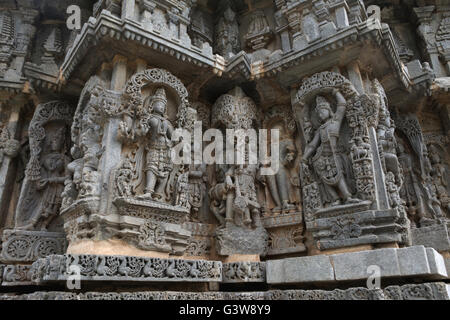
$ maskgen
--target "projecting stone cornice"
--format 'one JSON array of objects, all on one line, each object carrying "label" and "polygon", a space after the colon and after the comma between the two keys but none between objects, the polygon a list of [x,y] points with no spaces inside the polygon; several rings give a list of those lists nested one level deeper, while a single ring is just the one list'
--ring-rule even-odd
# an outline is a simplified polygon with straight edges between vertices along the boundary
[{"label": "projecting stone cornice", "polygon": [[[205,45],[202,50],[184,39],[178,39],[153,30],[146,29],[142,23],[117,17],[104,9],[97,18],[91,17],[75,40],[68,52],[61,68],[60,81],[65,82],[69,80],[76,69],[81,70],[85,68],[83,60],[86,56],[100,53],[92,50],[104,43],[110,45],[111,50],[118,51],[129,56],[139,56],[150,59],[154,56],[164,57],[165,68],[175,64],[197,69],[202,67],[219,76],[230,78],[242,77],[246,80],[253,80],[265,77],[276,77],[280,84],[286,87],[298,85],[302,78],[316,72],[330,69],[337,64],[344,65],[358,59],[363,69],[368,67],[376,77],[388,79],[387,91],[401,90],[407,94],[417,90],[422,95],[427,92],[433,78],[431,70],[414,65],[414,72],[401,62],[393,37],[388,26],[365,22],[345,28],[304,48],[274,55],[264,61],[252,61],[252,54],[242,51],[228,60],[218,55],[213,54],[211,47]],[[367,56],[382,57],[375,63]],[[374,52],[364,53],[369,48]],[[97,68],[90,63],[89,68]],[[96,60],[99,64],[104,61]]]},{"label": "projecting stone cornice", "polygon": [[[222,71],[223,67],[220,63],[220,59],[213,55],[211,47],[205,47],[201,49],[183,40],[167,36],[154,30],[146,30],[141,23],[127,19],[122,20],[105,10],[96,18],[91,17],[83,27],[82,30],[75,40],[73,45],[69,50],[63,63],[61,69],[61,80],[68,80],[75,69],[80,67],[79,64],[86,55],[94,53],[90,49],[107,41],[121,41],[125,42],[129,41],[138,44],[139,49],[146,49],[150,52],[157,52],[166,55],[169,61],[173,59],[197,67],[211,67]],[[121,47],[125,53],[128,47],[125,45]],[[130,54],[135,54],[135,52],[130,52]]]}]

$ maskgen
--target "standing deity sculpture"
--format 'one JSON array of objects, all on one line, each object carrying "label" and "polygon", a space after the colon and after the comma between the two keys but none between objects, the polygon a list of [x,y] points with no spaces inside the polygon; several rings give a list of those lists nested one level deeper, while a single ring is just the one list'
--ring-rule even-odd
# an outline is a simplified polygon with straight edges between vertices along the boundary
[{"label": "standing deity sculpture", "polygon": [[227,201],[232,202],[231,210],[227,210],[227,214],[225,220],[228,225],[232,224],[236,224],[236,214],[239,214],[244,226],[251,227],[253,222],[255,227],[260,227],[260,206],[257,198],[255,181],[258,173],[258,168],[256,165],[246,164],[239,166],[231,166],[225,176],[225,181],[227,189],[230,191],[227,196]]},{"label": "standing deity sculpture", "polygon": [[397,143],[395,137],[395,126],[386,108],[382,108],[380,114],[378,126],[377,131],[378,141],[381,149],[381,153],[382,159],[386,172],[391,172],[394,174],[397,184],[401,185],[402,176],[400,171],[400,167],[397,155]]},{"label": "standing deity sculpture", "polygon": [[[216,230],[217,250],[220,255],[239,254],[264,254],[267,248],[268,233],[262,226],[261,215],[261,206],[258,200],[258,184],[260,180],[260,165],[250,162],[250,151],[254,149],[250,146],[251,140],[248,135],[243,138],[236,135],[231,139],[227,136],[227,143],[237,150],[233,163],[225,165],[217,164],[216,177],[209,192],[210,209],[222,225]],[[212,126],[243,131],[253,129],[258,119],[257,108],[253,100],[248,97],[240,87],[236,88],[218,98],[212,109]]]},{"label": "standing deity sculpture", "polygon": [[175,205],[187,208],[190,208],[189,199],[189,171],[185,170],[187,171],[181,173],[178,178],[177,180],[176,193]]},{"label": "standing deity sculpture", "polygon": [[71,160],[69,156],[70,137],[68,133],[68,128],[73,116],[70,105],[60,101],[53,101],[38,105],[29,126],[28,133],[30,149],[30,155],[25,172],[25,178],[22,185],[15,216],[15,229],[31,231],[61,231],[61,220],[59,216],[63,200],[62,196],[66,181],[71,178],[67,167]]},{"label": "standing deity sculpture", "polygon": [[[311,231],[319,251],[358,244],[384,243],[388,239],[398,239],[399,243],[409,242],[408,223],[402,201],[398,195],[400,186],[397,182],[395,174],[399,170],[392,170],[386,179],[378,179],[386,174],[379,154],[377,128],[381,118],[380,111],[386,109],[386,120],[389,115],[386,106],[387,100],[383,94],[384,90],[373,90],[368,93],[359,93],[353,84],[341,74],[336,72],[321,72],[304,80],[295,97],[293,108],[302,129],[304,138],[308,144],[303,153],[301,175],[302,179],[303,205],[307,230]],[[357,231],[375,226],[381,227],[367,233],[349,232],[347,226]],[[383,213],[375,218],[365,215],[370,210]],[[388,125],[380,136],[389,137],[392,127]],[[394,152],[391,144],[386,144],[384,150]],[[336,237],[336,230],[348,230],[340,234]],[[373,79],[374,87],[379,81]],[[391,226],[389,230],[384,227]]]},{"label": "standing deity sculpture", "polygon": [[406,206],[411,220],[416,224],[425,225],[442,216],[442,213],[440,207],[440,203],[432,191],[430,185],[421,180],[421,169],[416,166],[413,157],[408,153],[407,153],[403,144],[399,143],[398,147],[399,159],[404,175],[404,181],[400,193],[402,197],[406,202]]},{"label": "standing deity sculpture", "polygon": [[230,58],[240,50],[240,41],[239,28],[238,23],[236,17],[236,13],[228,6],[220,18],[216,26],[215,37],[215,47],[218,53],[226,58]]},{"label": "standing deity sculpture", "polygon": [[430,145],[429,150],[429,155],[432,167],[431,174],[433,181],[434,188],[436,192],[438,198],[441,203],[442,207],[448,212],[450,212],[450,202],[449,189],[450,185],[449,180],[449,174],[446,165],[442,162],[442,157],[438,149],[435,145]]},{"label": "standing deity sculpture", "polygon": [[330,104],[324,96],[316,96],[316,112],[321,122],[320,126],[316,131],[312,140],[306,147],[302,160],[304,164],[308,165],[311,159],[315,172],[322,182],[327,194],[332,199],[332,206],[340,205],[342,200],[345,204],[354,203],[361,201],[353,198],[344,176],[344,164],[337,151],[338,147],[339,134],[346,110],[346,101],[342,94],[337,89],[333,89],[333,94],[337,101],[337,110],[333,114]]},{"label": "standing deity sculpture", "polygon": [[[183,146],[183,161],[186,143],[184,133],[192,127],[196,117],[195,109],[189,108],[188,93],[181,81],[164,69],[147,69],[132,76],[125,89],[126,94],[122,98],[122,121],[118,123],[118,132],[117,139],[121,144],[120,157],[111,180],[114,184],[113,204],[121,216],[133,216],[133,222],[127,223],[125,234],[129,243],[140,249],[183,255],[188,245],[191,232],[181,225],[189,220],[191,211],[190,194],[190,174],[189,165],[185,162],[178,162],[172,158],[172,151],[177,152],[173,146]],[[160,231],[159,238],[155,240],[152,235],[156,229]]]},{"label": "standing deity sculpture", "polygon": [[200,212],[203,205],[204,197],[205,192],[206,194],[206,175],[205,177],[206,170],[206,166],[203,164],[197,165],[192,163],[189,168],[188,183],[188,187],[189,195],[188,202],[191,209],[191,219],[194,221],[200,221]]},{"label": "standing deity sculpture", "polygon": [[137,135],[146,138],[146,143],[145,147],[146,153],[146,161],[145,165],[146,181],[145,193],[139,197],[144,200],[155,200],[164,202],[166,199],[166,188],[170,174],[173,169],[170,153],[172,142],[171,138],[173,131],[173,127],[166,115],[167,101],[165,89],[161,87],[157,89],[155,94],[147,98],[144,103],[144,109],[148,111],[148,116],[141,119],[136,130]]},{"label": "standing deity sculpture", "polygon": [[421,185],[425,198],[425,202],[428,208],[431,213],[433,221],[423,221],[427,223],[431,223],[435,222],[444,218],[444,215],[441,208],[441,203],[438,198],[434,187],[433,182],[431,175],[433,169],[430,160],[428,156],[428,152],[426,151],[423,156],[424,162],[425,176],[423,181]]},{"label": "standing deity sculpture", "polygon": [[278,172],[274,175],[270,175],[265,178],[267,185],[273,200],[274,200],[276,207],[272,209],[273,212],[282,211],[288,211],[296,208],[291,199],[292,189],[294,186],[298,186],[298,184],[293,182],[293,178],[291,175],[291,170],[294,166],[297,151],[292,140],[285,140],[280,143],[280,166]]}]

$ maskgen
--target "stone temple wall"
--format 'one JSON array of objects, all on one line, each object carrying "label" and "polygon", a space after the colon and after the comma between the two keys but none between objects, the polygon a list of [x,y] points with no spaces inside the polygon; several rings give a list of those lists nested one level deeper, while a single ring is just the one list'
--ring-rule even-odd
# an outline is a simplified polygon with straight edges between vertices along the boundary
[{"label": "stone temple wall", "polygon": [[[0,299],[406,299],[449,299],[450,245],[450,0],[363,1],[359,0],[59,0],[0,0]],[[247,141],[256,145],[259,152],[224,153],[225,147],[237,148]],[[174,161],[174,153],[196,161],[182,163]],[[70,290],[73,278],[80,282],[83,291]]]}]

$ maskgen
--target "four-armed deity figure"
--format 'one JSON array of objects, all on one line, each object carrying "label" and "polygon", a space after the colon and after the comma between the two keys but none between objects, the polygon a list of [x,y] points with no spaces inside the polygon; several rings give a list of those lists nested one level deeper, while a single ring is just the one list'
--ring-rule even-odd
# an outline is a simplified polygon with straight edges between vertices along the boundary
[{"label": "four-armed deity figure", "polygon": [[321,122],[321,126],[317,130],[312,141],[307,146],[302,160],[303,164],[307,164],[313,155],[312,161],[314,169],[333,202],[333,206],[340,204],[342,199],[345,204],[360,202],[352,198],[344,176],[342,159],[341,161],[337,151],[340,129],[345,115],[346,107],[346,101],[342,94],[335,88],[333,93],[337,101],[337,110],[334,114],[329,103],[323,96],[316,96],[316,112]]},{"label": "four-armed deity figure", "polygon": [[173,168],[170,154],[172,143],[171,139],[173,131],[173,127],[166,115],[167,102],[166,93],[164,88],[158,88],[153,96],[148,97],[144,103],[144,107],[150,114],[139,122],[137,130],[138,135],[148,137],[146,141],[146,161],[145,165],[146,181],[145,194],[139,197],[145,200],[154,200],[165,201],[165,191],[170,173]]}]

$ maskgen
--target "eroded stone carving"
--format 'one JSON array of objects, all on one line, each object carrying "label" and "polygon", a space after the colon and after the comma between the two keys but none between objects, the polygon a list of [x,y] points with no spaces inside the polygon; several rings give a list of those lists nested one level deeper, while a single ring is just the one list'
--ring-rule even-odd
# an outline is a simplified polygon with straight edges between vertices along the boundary
[{"label": "eroded stone carving", "polygon": [[[217,165],[217,174],[219,178],[209,191],[211,210],[222,224],[222,228],[216,230],[218,250],[219,254],[230,254],[234,251],[259,254],[264,253],[267,239],[267,233],[261,225],[261,208],[257,198],[257,180],[259,180],[259,165],[249,164],[248,148],[245,148],[244,165]],[[212,119],[213,126],[222,126],[235,129],[251,129],[257,119],[256,106],[252,100],[246,96],[242,89],[238,87],[220,97],[213,106]]]},{"label": "eroded stone carving", "polygon": [[271,40],[272,34],[265,15],[263,11],[256,10],[252,14],[248,28],[248,32],[243,36],[246,41],[248,46],[254,50],[258,50],[264,48],[268,43]]},{"label": "eroded stone carving", "polygon": [[390,286],[383,289],[369,289],[361,287],[348,289],[344,290],[340,289],[330,290],[274,290],[255,292],[175,292],[154,291],[132,292],[90,292],[82,293],[60,292],[38,292],[29,294],[15,295],[1,295],[0,300],[181,300],[288,300],[413,300],[417,299],[424,300],[428,299],[433,300],[448,300],[449,298],[445,288],[446,284],[442,282],[436,283],[428,283],[411,285],[395,286]]},{"label": "eroded stone carving", "polygon": [[314,152],[316,154],[312,159],[313,166],[315,171],[325,188],[329,203],[333,206],[338,205],[342,202],[346,204],[357,203],[358,199],[353,198],[344,175],[344,164],[340,156],[337,152],[338,140],[342,123],[346,110],[346,100],[338,90],[332,92],[337,101],[337,110],[335,114],[331,109],[330,104],[323,96],[316,96],[316,111],[322,124],[317,130],[313,139],[308,145],[305,150],[302,160],[304,164],[308,165],[308,161]]},{"label": "eroded stone carving", "polygon": [[1,260],[7,262],[27,262],[34,261],[52,254],[60,254],[64,253],[66,246],[66,240],[63,233],[36,232],[30,231],[6,230],[3,234]]},{"label": "eroded stone carving", "polygon": [[[402,179],[398,167],[398,160],[392,170],[399,175],[400,185],[389,184],[391,199],[390,204],[383,180],[377,177],[383,174],[383,166],[376,156],[378,149],[373,147],[378,143],[375,129],[380,121],[380,109],[384,110],[381,103],[382,91],[374,90],[374,94],[358,94],[348,80],[336,73],[326,72],[314,75],[303,82],[297,93],[294,105],[294,109],[308,145],[305,149],[302,160],[303,199],[307,229],[312,228],[314,234],[319,240],[317,244],[321,249],[372,241],[360,232],[364,225],[374,223],[369,216],[373,214],[380,217],[379,224],[383,220],[384,210],[390,210],[389,215],[393,232],[387,236],[395,238],[400,242],[407,241],[405,213],[398,192]],[[336,111],[333,110],[327,96],[332,95],[337,103]],[[316,219],[321,219],[321,226],[315,225]],[[340,218],[346,212],[345,222]],[[307,161],[310,157],[314,157],[311,164]],[[326,233],[314,233],[326,229]],[[381,236],[377,241],[383,241]],[[379,134],[382,139],[386,136]],[[316,108],[307,107],[312,105]]]},{"label": "eroded stone carving", "polygon": [[229,58],[236,54],[240,49],[240,43],[239,28],[238,23],[236,17],[236,13],[229,5],[219,19],[215,29],[215,50],[221,55],[226,58]]},{"label": "eroded stone carving", "polygon": [[5,265],[3,273],[3,279],[2,286],[32,285],[31,276],[31,265]]},{"label": "eroded stone carving", "polygon": [[[412,186],[405,186],[402,192],[407,205],[410,216],[413,222],[420,225],[427,225],[438,221],[444,219],[444,214],[442,210],[442,205],[436,193],[431,175],[432,169],[429,153],[425,144],[421,128],[417,118],[413,115],[409,114],[400,116],[396,113],[396,124],[398,129],[406,136],[406,140],[399,148],[402,160],[403,169],[408,180],[412,182]],[[406,145],[410,146],[411,154],[407,154]]]},{"label": "eroded stone carving", "polygon": [[31,157],[26,168],[26,179],[23,185],[16,214],[15,229],[26,230],[44,230],[48,229],[59,213],[62,201],[61,195],[64,188],[64,183],[68,176],[66,169],[70,159],[67,153],[69,148],[68,127],[72,117],[72,112],[70,106],[63,102],[56,101],[38,105],[29,129]]},{"label": "eroded stone carving", "polygon": [[32,277],[33,282],[40,283],[48,281],[66,281],[70,274],[69,269],[71,265],[76,265],[80,267],[81,274],[81,280],[105,281],[129,281],[131,280],[144,282],[173,281],[201,282],[210,281],[221,281],[222,277],[222,262],[214,261],[149,258],[143,258],[128,256],[105,256],[83,255],[65,255],[53,255],[46,258],[37,260],[31,267]]},{"label": "eroded stone carving", "polygon": [[227,263],[223,264],[223,282],[227,283],[246,282],[265,282],[265,262],[239,262],[237,263]]},{"label": "eroded stone carving", "polygon": [[6,126],[3,126],[0,131],[0,165],[2,164],[5,157],[13,158],[17,156],[20,150],[20,142],[16,140],[11,138],[11,134]]}]

